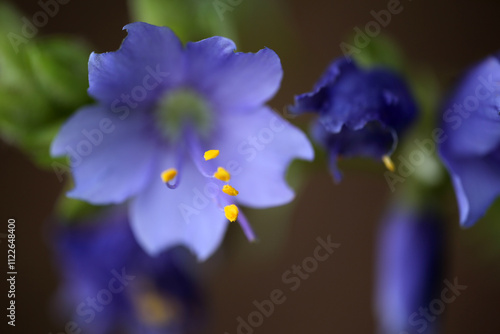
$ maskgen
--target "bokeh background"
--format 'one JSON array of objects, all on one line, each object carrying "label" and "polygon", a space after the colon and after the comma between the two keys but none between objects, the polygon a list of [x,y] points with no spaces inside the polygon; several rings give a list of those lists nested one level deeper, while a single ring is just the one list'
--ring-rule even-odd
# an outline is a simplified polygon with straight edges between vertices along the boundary
[{"label": "bokeh background", "polygon": [[[247,244],[236,225],[230,228],[223,247],[210,259],[196,268],[205,290],[210,319],[206,333],[236,333],[237,316],[245,317],[254,310],[253,301],[267,299],[272,289],[286,290],[287,301],[277,307],[272,315],[254,333],[376,333],[372,307],[376,230],[392,195],[383,176],[383,167],[367,160],[373,171],[344,168],[345,178],[341,185],[334,185],[326,169],[316,173],[305,183],[294,204],[288,221],[265,219],[263,214],[254,216],[253,223],[260,238],[259,244]],[[283,5],[282,9],[272,11],[255,6],[253,0],[243,0],[227,17],[244,17],[239,25],[239,51],[256,51],[265,46],[272,48],[280,55],[285,72],[282,89],[270,104],[278,110],[293,102],[293,95],[308,91],[331,60],[341,54],[339,44],[346,40],[356,26],[361,28],[373,19],[369,12],[387,8],[387,1],[338,0],[332,1],[271,1]],[[18,275],[16,301],[17,309],[16,328],[7,327],[5,317],[1,316],[0,333],[64,333],[64,323],[57,322],[53,314],[53,297],[59,282],[55,263],[51,254],[50,223],[51,212],[62,188],[53,172],[40,171],[16,148],[0,142],[1,207],[0,234],[7,232],[7,219],[13,217],[17,220],[16,239]],[[500,51],[499,2],[494,0],[404,0],[401,14],[393,16],[391,22],[383,31],[395,39],[410,63],[433,71],[443,87],[449,87],[465,68],[488,54]],[[447,224],[448,234],[446,279],[455,279],[469,287],[439,318],[444,324],[443,333],[500,333],[497,304],[500,299],[500,257],[489,250],[500,242],[490,237],[488,231],[495,222],[482,221],[467,231],[459,227],[454,196],[450,191],[450,196],[441,204],[449,214]],[[125,33],[120,29],[130,21],[125,0],[71,0],[40,32],[39,37],[55,33],[77,36],[91,45],[96,52],[112,51],[118,48]],[[296,292],[290,292],[281,279],[282,273],[312,254],[317,238],[329,236],[342,246],[305,281]],[[14,3],[27,17],[40,10],[36,1],[18,0]],[[6,258],[5,239],[0,239],[1,258]],[[3,278],[0,293],[6,301],[7,288]]]}]

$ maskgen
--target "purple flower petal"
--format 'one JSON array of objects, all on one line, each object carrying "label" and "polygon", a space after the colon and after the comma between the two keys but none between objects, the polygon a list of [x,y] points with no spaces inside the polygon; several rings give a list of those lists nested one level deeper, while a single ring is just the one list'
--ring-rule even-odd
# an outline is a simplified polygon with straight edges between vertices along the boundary
[{"label": "purple flower petal", "polygon": [[229,40],[219,37],[215,37],[186,45],[186,55],[189,64],[188,73],[188,81],[202,92],[210,99],[218,111],[233,112],[239,110],[252,109],[268,101],[277,91],[280,85],[283,74],[281,63],[275,52],[269,49],[263,49],[256,53],[234,53],[235,45]]},{"label": "purple flower petal", "polygon": [[500,157],[490,156],[474,159],[456,159],[445,158],[446,164],[451,174],[459,206],[460,216],[460,222],[462,226],[467,227],[471,226],[486,213],[489,207],[500,194],[500,175],[498,167],[500,164]]},{"label": "purple flower petal", "polygon": [[362,129],[354,130],[344,127],[340,133],[332,133],[327,130],[319,120],[313,124],[311,132],[314,139],[328,149],[329,157],[330,170],[335,182],[338,183],[342,180],[342,174],[337,165],[337,161],[341,158],[349,158],[357,156],[369,157],[380,161],[385,154],[390,156],[397,146],[398,138],[394,130],[390,128],[385,128],[378,122],[367,123]]},{"label": "purple flower petal", "polygon": [[446,109],[443,114],[443,126],[448,137],[441,147],[456,156],[484,155],[500,145],[500,117],[499,113],[500,107],[500,63],[497,57],[490,57],[475,66],[463,79],[460,85],[454,93],[451,99],[447,102]]},{"label": "purple flower petal", "polygon": [[[417,333],[410,317],[421,307],[428,305],[439,292],[442,276],[444,242],[443,237],[442,222],[437,214],[432,210],[410,208],[403,205],[393,208],[382,224],[378,239],[377,264],[375,298],[375,308],[381,333]],[[426,334],[435,333],[436,324],[429,324],[427,330],[417,331]]]},{"label": "purple flower petal", "polygon": [[489,207],[500,194],[500,117],[499,113],[500,107],[500,63],[498,57],[490,56],[473,67],[464,77],[448,101],[443,112],[441,125],[444,131],[443,140],[439,147],[439,152],[451,176],[458,201],[461,225],[467,227],[471,226],[486,213]]},{"label": "purple flower petal", "polygon": [[99,106],[81,108],[62,128],[52,144],[51,151],[52,156],[69,155],[75,183],[75,188],[69,192],[68,196],[84,200],[94,204],[120,203],[141,190],[146,184],[151,166],[154,161],[154,155],[155,143],[150,134],[148,124],[143,114],[139,113],[134,113],[124,120],[120,120],[107,110]]},{"label": "purple flower petal", "polygon": [[92,53],[89,60],[89,94],[106,106],[117,109],[125,106],[132,109],[148,105],[156,100],[165,88],[181,81],[183,77],[183,55],[182,44],[176,36],[169,28],[153,26],[142,22],[129,24],[123,28],[129,32],[118,51],[99,54]]},{"label": "purple flower petal", "polygon": [[189,65],[187,76],[188,80],[192,81],[194,84],[198,84],[199,79],[208,76],[213,75],[214,71],[218,70],[220,66],[223,66],[224,61],[234,54],[236,46],[232,40],[222,37],[215,36],[196,42],[187,42],[185,50],[186,60]]},{"label": "purple flower petal", "polygon": [[366,69],[358,67],[353,61],[343,57],[333,61],[312,91],[295,97],[295,105],[289,108],[293,114],[300,114],[310,111],[318,114],[318,121],[312,136],[328,150],[332,173],[336,181],[340,181],[342,175],[335,164],[339,156],[346,157],[362,156],[379,159],[384,155],[388,155],[394,151],[398,139],[413,122],[417,116],[417,108],[409,90],[404,81],[395,73],[387,69],[379,68]]},{"label": "purple flower petal", "polygon": [[416,117],[416,108],[411,95],[404,81],[395,73],[387,69],[381,68],[366,69],[358,68],[355,63],[344,58],[339,58],[333,62],[319,81],[312,92],[297,96],[295,100],[296,105],[290,109],[298,114],[308,111],[319,112],[321,121],[328,130],[335,133],[340,132],[343,126],[356,130],[361,129],[367,123],[373,121],[380,121],[384,126],[393,128],[398,132],[407,128]]},{"label": "purple flower petal", "polygon": [[165,156],[152,174],[153,178],[145,189],[131,202],[129,211],[132,228],[139,243],[149,254],[154,255],[165,249],[178,245],[184,245],[196,254],[199,260],[205,260],[216,250],[223,238],[228,222],[224,215],[223,208],[217,206],[216,199],[222,192],[213,180],[202,176],[193,163],[189,160],[185,162],[180,173],[181,180],[179,186],[174,190],[167,188],[160,177],[162,171],[173,166],[175,162],[173,156]]},{"label": "purple flower petal", "polygon": [[212,142],[211,147],[220,150],[220,154],[216,161],[230,172],[232,177],[230,184],[238,190],[239,194],[236,199],[240,203],[253,207],[262,208],[285,204],[291,201],[294,197],[293,191],[286,182],[285,177],[287,169],[292,160],[297,159],[313,160],[314,152],[309,141],[303,132],[292,125],[276,113],[267,108],[263,107],[247,113],[237,113],[223,117],[218,131],[219,135]]}]

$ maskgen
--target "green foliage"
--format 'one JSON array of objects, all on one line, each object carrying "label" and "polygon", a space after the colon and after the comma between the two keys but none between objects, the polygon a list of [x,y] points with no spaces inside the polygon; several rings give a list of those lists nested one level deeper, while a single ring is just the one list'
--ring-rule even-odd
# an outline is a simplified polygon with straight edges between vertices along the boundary
[{"label": "green foliage", "polygon": [[[236,36],[233,22],[228,12],[224,12],[224,9],[220,10],[216,7],[217,2],[212,0],[129,0],[130,15],[133,21],[141,21],[160,26],[167,26],[171,28],[183,42],[200,40],[206,38],[217,35],[227,37],[235,41]],[[234,10],[233,6],[229,6],[230,10]]]},{"label": "green foliage", "polygon": [[360,50],[361,51],[353,56],[357,63],[365,67],[382,66],[393,69],[398,72],[401,72],[405,70],[405,63],[403,54],[396,42],[387,36],[382,34],[372,39],[368,45]]},{"label": "green foliage", "polygon": [[48,167],[52,160],[49,155],[50,144],[61,124],[79,107],[90,102],[86,90],[88,86],[87,71],[87,63],[90,52],[87,47],[75,40],[61,37],[54,37],[42,39],[35,38],[25,39],[25,43],[15,46],[8,36],[12,36],[13,32],[20,32],[22,23],[18,18],[22,16],[8,5],[0,4],[0,34],[7,37],[0,40],[0,137],[9,144],[17,146],[33,158],[35,162],[44,167]]}]

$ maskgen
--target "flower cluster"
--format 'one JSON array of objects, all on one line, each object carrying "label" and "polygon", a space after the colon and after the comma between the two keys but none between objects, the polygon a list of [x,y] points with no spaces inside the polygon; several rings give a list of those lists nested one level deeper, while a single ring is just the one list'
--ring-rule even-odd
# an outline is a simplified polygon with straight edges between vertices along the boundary
[{"label": "flower cluster", "polygon": [[[65,323],[66,332],[107,333],[168,333],[200,332],[206,323],[207,310],[197,277],[197,262],[206,260],[217,251],[230,224],[237,224],[250,243],[258,239],[248,216],[245,208],[265,209],[290,203],[296,196],[287,179],[298,185],[304,174],[324,168],[322,154],[314,165],[297,164],[288,172],[294,159],[312,161],[316,153],[306,133],[270,108],[269,103],[280,88],[284,73],[280,57],[270,48],[248,53],[236,51],[236,44],[225,36],[238,36],[236,17],[223,19],[222,11],[236,9],[218,1],[129,0],[131,23],[123,28],[128,33],[117,51],[93,54],[78,38],[35,35],[60,9],[55,1],[39,1],[41,10],[27,18],[7,4],[0,4],[0,33],[7,37],[0,41],[0,139],[22,150],[39,168],[52,168],[60,182],[67,181],[62,175],[71,175],[66,196],[60,197],[55,211],[52,244],[61,279],[55,314]],[[392,156],[398,156],[397,173],[384,174],[396,197],[380,227],[376,252],[374,307],[378,332],[386,334],[416,333],[433,334],[439,331],[441,319],[436,316],[467,287],[444,279],[446,237],[443,203],[452,190],[457,197],[460,225],[468,228],[487,215],[498,221],[500,206],[490,209],[500,196],[500,53],[487,57],[468,70],[444,101],[440,101],[439,72],[410,68],[393,42],[382,36],[371,40],[370,23],[353,38],[364,45],[351,57],[335,58],[310,91],[296,96],[288,109],[292,117],[309,113],[313,119],[307,132],[327,158],[329,171],[336,183],[342,181],[341,160],[362,157],[381,162],[393,173],[396,169]],[[265,217],[279,228],[291,212],[289,205]],[[260,0],[252,4],[273,15],[283,9],[271,1]],[[373,14],[382,25],[395,12],[390,7]],[[15,325],[15,296],[12,292],[9,325]],[[275,30],[281,40],[294,41],[284,36],[286,20]],[[14,256],[15,240],[9,237],[9,257]],[[402,184],[397,193],[390,180],[395,176]],[[439,159],[450,174],[451,184],[444,176]],[[498,236],[499,229],[489,228],[493,239]],[[264,318],[263,302],[256,307]],[[416,138],[407,140],[409,129]],[[328,219],[339,214],[327,212]],[[169,27],[150,25],[168,23]]]},{"label": "flower cluster", "polygon": [[[255,53],[237,53],[233,41],[220,36],[182,45],[171,29],[138,22],[125,26],[128,35],[118,51],[91,55],[89,62],[89,93],[98,103],[81,108],[61,129],[50,150],[53,156],[69,155],[75,183],[68,195],[95,204],[128,204],[128,212],[110,218],[107,224],[85,230],[71,229],[60,238],[59,248],[67,277],[65,292],[73,302],[103,284],[110,271],[126,266],[143,278],[127,292],[117,297],[120,301],[107,309],[105,317],[96,317],[97,331],[114,328],[116,323],[143,331],[181,329],[179,322],[170,323],[168,315],[182,305],[185,313],[190,313],[190,301],[195,298],[188,278],[175,265],[179,245],[187,246],[201,261],[210,256],[220,244],[228,223],[238,221],[250,242],[257,237],[238,205],[263,208],[285,204],[293,199],[293,192],[284,180],[286,171],[292,159],[312,160],[313,150],[306,135],[264,105],[279,89],[283,73],[278,56],[268,48]],[[329,154],[331,173],[337,182],[342,178],[336,162],[340,159],[361,156],[383,161],[388,169],[395,170],[391,156],[405,132],[417,119],[418,111],[411,92],[402,78],[387,68],[361,68],[352,59],[340,58],[332,63],[310,92],[296,96],[291,112],[297,115],[312,111],[319,116],[312,125],[312,136]],[[500,194],[500,180],[497,168],[500,163],[499,101],[500,59],[491,56],[473,68],[465,77],[449,100],[443,114],[444,139],[440,144],[440,154],[451,174],[459,203],[461,224],[468,227],[481,217]],[[385,333],[410,332],[415,309],[429,302],[441,277],[442,223],[434,211],[413,210],[402,205],[393,211],[384,224],[379,242],[376,307],[381,330]],[[434,332],[436,324],[426,325],[426,333]],[[168,303],[174,293],[177,307]],[[161,255],[151,259],[138,245],[150,255]],[[488,86],[478,86],[477,79]]]}]

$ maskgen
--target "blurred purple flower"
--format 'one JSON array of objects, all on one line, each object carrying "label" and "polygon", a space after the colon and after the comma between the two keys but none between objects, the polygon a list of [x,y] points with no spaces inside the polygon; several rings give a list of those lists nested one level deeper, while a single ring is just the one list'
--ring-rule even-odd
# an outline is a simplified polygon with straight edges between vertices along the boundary
[{"label": "blurred purple flower", "polygon": [[337,166],[337,159],[359,156],[368,157],[379,160],[390,156],[397,145],[398,139],[415,119],[417,115],[416,105],[410,92],[403,80],[394,73],[387,69],[377,68],[367,70],[360,68],[351,60],[344,58],[339,58],[332,63],[314,87],[313,91],[295,97],[295,105],[290,108],[292,113],[299,114],[310,111],[318,113],[319,117],[313,126],[312,134],[314,139],[327,149],[330,159],[330,168],[336,183],[341,180],[342,175]]},{"label": "blurred purple flower", "polygon": [[443,242],[442,223],[433,211],[421,211],[397,206],[386,218],[381,228],[378,240],[376,283],[375,310],[379,323],[380,333],[389,334],[412,333],[434,333],[437,326],[437,320],[433,315],[434,321],[430,321],[422,315],[422,310],[428,308],[431,301],[439,296],[439,290],[443,272],[442,257],[444,249]]},{"label": "blurred purple flower", "polygon": [[190,267],[196,263],[195,259],[186,249],[179,247],[168,250],[155,257],[149,257],[137,243],[131,231],[126,212],[116,211],[81,223],[76,226],[62,226],[57,229],[55,250],[58,265],[61,270],[63,281],[59,293],[58,314],[68,314],[82,331],[95,334],[112,332],[129,333],[184,333],[186,329],[201,326],[203,322],[203,310],[201,294]]},{"label": "blurred purple flower", "polygon": [[[282,77],[282,67],[278,57],[271,49],[263,49],[256,53],[235,53],[235,44],[226,38],[215,37],[183,45],[170,29],[142,23],[134,23],[126,26],[128,33],[119,51],[91,55],[89,62],[89,94],[98,101],[97,105],[82,108],[64,125],[51,146],[52,156],[70,155],[75,186],[68,196],[85,200],[94,204],[121,203],[130,199],[129,212],[132,229],[139,243],[149,254],[155,254],[168,247],[183,244],[195,252],[199,259],[206,259],[216,250],[224,235],[228,222],[224,217],[226,207],[226,217],[236,217],[248,238],[252,240],[256,237],[244,216],[232,205],[237,203],[256,208],[265,208],[285,204],[295,197],[285,180],[286,169],[294,158],[313,159],[313,150],[305,135],[264,105],[278,90]],[[218,167],[222,167],[231,174],[230,183],[240,193],[236,198],[220,191],[229,178],[213,178]],[[203,161],[204,151],[219,150],[220,154],[215,160]]]},{"label": "blurred purple flower", "polygon": [[498,56],[490,56],[470,69],[461,81],[444,107],[442,126],[445,140],[439,146],[439,153],[451,176],[457,197],[460,214],[460,222],[462,226],[470,227],[484,215],[490,206],[500,194],[500,62]]}]

